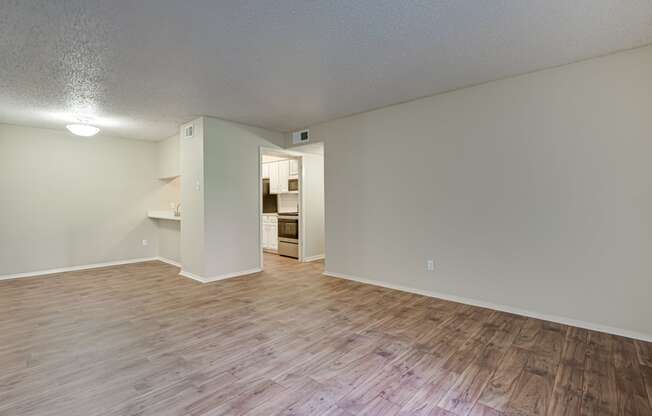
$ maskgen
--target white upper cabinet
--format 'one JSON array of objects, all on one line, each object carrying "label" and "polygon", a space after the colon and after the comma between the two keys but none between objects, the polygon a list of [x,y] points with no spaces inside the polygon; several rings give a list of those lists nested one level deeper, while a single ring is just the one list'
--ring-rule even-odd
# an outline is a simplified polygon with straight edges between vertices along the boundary
[{"label": "white upper cabinet", "polygon": [[294,178],[298,177],[299,173],[299,161],[292,158],[289,162],[289,176]]},{"label": "white upper cabinet", "polygon": [[298,160],[281,160],[279,161],[262,163],[262,177],[266,179],[268,178],[270,182],[270,194],[289,193],[288,180],[291,179],[297,179],[299,172],[299,164]]},{"label": "white upper cabinet", "polygon": [[272,163],[268,163],[269,167],[270,192],[270,194],[277,194],[281,192],[280,190],[279,175],[278,163],[274,162]]},{"label": "white upper cabinet", "polygon": [[279,170],[278,169],[278,164],[275,162],[268,164],[268,176],[270,183],[270,194],[278,194],[280,191],[279,175],[278,174]]},{"label": "white upper cabinet", "polygon": [[289,160],[281,160],[283,161],[276,162],[278,169],[279,193],[286,193],[289,191],[288,187],[288,183],[290,172],[290,166]]}]

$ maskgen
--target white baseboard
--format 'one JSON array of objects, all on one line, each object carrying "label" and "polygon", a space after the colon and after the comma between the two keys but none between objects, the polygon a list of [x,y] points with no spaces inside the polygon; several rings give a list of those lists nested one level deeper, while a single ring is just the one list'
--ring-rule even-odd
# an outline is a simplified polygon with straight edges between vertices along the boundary
[{"label": "white baseboard", "polygon": [[203,277],[189,272],[181,269],[180,275],[203,283],[208,283],[217,281],[251,274],[260,272],[263,270],[260,268],[251,269],[232,273],[225,274],[209,277]]},{"label": "white baseboard", "polygon": [[376,280],[363,278],[334,272],[324,271],[324,275],[392,289],[455,302],[509,313],[562,324],[625,337],[644,341],[648,342],[652,342],[652,335],[624,329],[562,317],[535,312],[509,306],[496,304],[484,301],[424,290],[398,285],[388,283]]},{"label": "white baseboard", "polygon": [[160,257],[156,257],[156,260],[163,262],[176,267],[180,268],[182,267],[181,264],[175,261],[162,257],[158,256]]},{"label": "white baseboard", "polygon": [[302,260],[302,262],[310,262],[324,259],[326,255],[322,254],[321,254],[313,256],[305,257]]},{"label": "white baseboard", "polygon": [[202,283],[206,283],[206,281],[200,276],[184,270],[182,269],[179,273],[179,275]]},{"label": "white baseboard", "polygon": [[[83,265],[68,267],[21,273],[0,276],[0,280],[5,280],[30,277],[58,274],[66,272],[77,271],[91,269],[114,266],[152,261],[159,261],[181,268],[181,264],[169,259],[158,256],[156,257],[151,257],[123,260]],[[183,270],[179,274],[182,276],[187,277],[202,283],[207,283],[226,279],[256,273],[263,270],[259,268],[258,268],[238,272],[209,277],[209,278],[202,277]]]},{"label": "white baseboard", "polygon": [[153,257],[149,257],[147,258],[142,258],[123,260],[99,263],[82,265],[69,267],[60,268],[45,270],[22,273],[13,274],[0,276],[0,280],[4,280],[20,278],[40,276],[75,271],[98,268],[144,262],[157,260],[159,258]]}]

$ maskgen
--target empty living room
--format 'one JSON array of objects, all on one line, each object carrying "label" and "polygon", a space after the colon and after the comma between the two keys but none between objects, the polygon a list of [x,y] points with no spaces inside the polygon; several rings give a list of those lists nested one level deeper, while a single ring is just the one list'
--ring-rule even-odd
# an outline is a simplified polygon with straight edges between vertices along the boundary
[{"label": "empty living room", "polygon": [[652,2],[612,0],[398,1],[0,0],[0,416],[652,416]]}]

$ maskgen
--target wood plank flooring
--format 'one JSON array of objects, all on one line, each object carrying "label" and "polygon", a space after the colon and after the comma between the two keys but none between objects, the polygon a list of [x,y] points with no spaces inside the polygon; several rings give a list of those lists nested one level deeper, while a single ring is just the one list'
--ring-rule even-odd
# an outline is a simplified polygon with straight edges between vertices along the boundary
[{"label": "wood plank flooring", "polygon": [[302,264],[273,255],[265,255],[266,272],[204,285],[176,275],[179,270],[160,261],[0,282],[0,415],[102,415],[200,415],[286,415],[347,416],[355,415],[476,416],[542,415],[652,415],[652,345],[643,342],[323,276],[323,263]]}]

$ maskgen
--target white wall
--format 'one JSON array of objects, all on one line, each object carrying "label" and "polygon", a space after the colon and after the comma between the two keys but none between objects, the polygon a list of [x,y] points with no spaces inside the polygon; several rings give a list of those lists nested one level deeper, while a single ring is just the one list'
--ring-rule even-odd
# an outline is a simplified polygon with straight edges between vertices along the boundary
[{"label": "white wall", "polygon": [[[205,269],[204,258],[205,243],[204,214],[205,195],[204,172],[204,119],[200,118],[193,121],[194,127],[194,134],[192,138],[183,138],[180,143],[181,203],[182,214],[180,244],[180,255],[182,270],[202,277]],[[183,131],[183,125],[180,130]]]},{"label": "white wall", "polygon": [[[177,204],[181,201],[181,150],[180,133],[165,139],[157,142],[158,172],[160,191],[159,203],[157,207],[151,207],[157,209],[170,211],[175,209]],[[158,249],[158,256],[179,263],[181,262],[181,255],[180,250],[181,238],[180,233],[181,225],[178,221],[155,220],[157,227]],[[170,205],[174,203],[174,208]]]},{"label": "white wall", "polygon": [[302,212],[303,216],[302,221],[304,229],[303,250],[303,258],[312,259],[323,256],[325,248],[324,196],[324,160],[323,155],[303,153],[302,158]]},{"label": "white wall", "polygon": [[[180,247],[181,240],[180,233],[181,225],[179,221],[159,220],[152,220],[157,225],[158,251],[158,256],[179,263],[181,262]],[[181,198],[181,176],[172,178],[158,179],[159,192],[158,205],[150,209],[154,209],[168,211],[174,211]],[[180,157],[178,148],[177,147],[176,160]],[[161,154],[159,152],[159,167],[161,163],[160,158]],[[163,142],[158,142],[159,146]]]},{"label": "white wall", "polygon": [[[652,264],[650,260],[652,241],[652,48],[648,47],[553,69],[464,89],[310,127],[312,141],[325,141],[327,271],[497,304],[541,314],[563,317],[652,336]],[[433,257],[438,265],[435,272],[425,272],[425,261]]]},{"label": "white wall", "polygon": [[[0,218],[0,275],[31,272],[90,264],[157,256],[156,227],[146,216],[147,209],[157,202],[157,159],[154,143],[98,136],[91,138],[76,137],[64,131],[0,125],[0,204],[2,211]],[[141,245],[144,238],[150,242],[148,246]]]},{"label": "white wall", "polygon": [[284,144],[285,136],[282,134],[209,117],[204,117],[205,228],[205,268],[203,276],[208,278],[260,268],[259,260],[261,243],[260,236],[259,177],[260,173],[259,146],[278,147]]},{"label": "white wall", "polygon": [[157,142],[158,160],[158,178],[172,178],[180,175],[180,135],[178,134]]},{"label": "white wall", "polygon": [[156,220],[157,224],[158,254],[161,258],[172,261],[177,263],[181,263],[180,247],[181,241],[181,235],[180,230],[181,226],[181,222],[177,221],[160,220]]}]

